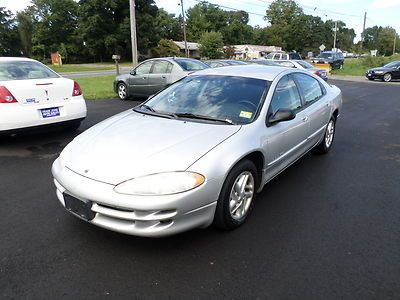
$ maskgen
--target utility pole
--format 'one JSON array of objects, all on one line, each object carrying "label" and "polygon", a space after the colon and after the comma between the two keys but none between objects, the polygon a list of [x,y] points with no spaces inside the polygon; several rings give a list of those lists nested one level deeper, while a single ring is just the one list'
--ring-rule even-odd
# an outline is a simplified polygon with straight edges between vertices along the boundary
[{"label": "utility pole", "polygon": [[335,21],[334,37],[334,41],[333,46],[335,52],[337,52],[336,47],[336,43],[337,29],[337,21]]},{"label": "utility pole", "polygon": [[363,26],[363,30],[361,34],[360,52],[362,52],[364,39],[365,28],[366,24],[366,20],[367,12],[365,12],[364,17]]},{"label": "utility pole", "polygon": [[130,7],[130,17],[131,37],[132,55],[132,59],[133,67],[135,67],[136,66],[138,62],[137,51],[137,44],[136,27],[135,8],[135,0],[131,0],[129,1]]},{"label": "utility pole", "polygon": [[189,57],[189,53],[187,45],[186,28],[185,14],[184,11],[183,0],[180,0],[181,4],[179,5],[181,5],[183,21],[183,28],[184,36],[185,52],[185,56],[188,57]]},{"label": "utility pole", "polygon": [[395,54],[396,50],[396,41],[397,35],[395,31],[394,43],[393,46],[393,56]]}]

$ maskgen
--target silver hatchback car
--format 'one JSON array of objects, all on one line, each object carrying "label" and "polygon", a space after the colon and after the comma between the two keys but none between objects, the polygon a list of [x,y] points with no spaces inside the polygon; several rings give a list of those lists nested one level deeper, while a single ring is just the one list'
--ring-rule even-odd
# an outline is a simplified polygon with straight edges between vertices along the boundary
[{"label": "silver hatchback car", "polygon": [[266,183],[310,150],[320,153],[327,153],[331,148],[335,131],[335,125],[342,106],[341,90],[308,72],[295,69],[249,65],[245,66],[224,67],[200,71],[186,77],[165,89],[139,106],[114,116],[92,127],[74,139],[63,151],[53,164],[52,171],[59,201],[69,211],[80,218],[101,227],[127,234],[154,237],[170,235],[198,227],[206,227],[212,224],[225,229],[233,229],[244,223],[252,209],[257,192],[261,191]]},{"label": "silver hatchback car", "polygon": [[144,61],[134,68],[130,73],[116,76],[114,83],[114,90],[118,95],[120,99],[125,100],[131,97],[147,97],[156,93],[162,89],[193,72],[209,68],[207,64],[195,59],[178,57],[167,57],[163,58],[155,58]]}]

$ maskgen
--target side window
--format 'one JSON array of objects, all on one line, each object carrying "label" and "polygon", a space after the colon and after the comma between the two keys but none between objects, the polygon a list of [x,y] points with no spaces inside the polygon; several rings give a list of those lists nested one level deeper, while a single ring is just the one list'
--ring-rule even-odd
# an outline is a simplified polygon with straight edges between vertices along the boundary
[{"label": "side window", "polygon": [[321,88],[321,86],[318,81],[310,76],[303,74],[298,73],[293,75],[298,83],[301,91],[303,95],[305,102],[306,106],[316,101],[322,97],[323,96],[323,92]]},{"label": "side window", "polygon": [[295,111],[299,110],[301,107],[301,101],[299,93],[296,85],[293,79],[288,76],[286,76],[281,79],[277,85],[272,98],[270,106],[270,112],[273,116],[279,109],[291,109]]},{"label": "side window", "polygon": [[152,72],[154,74],[162,74],[171,73],[169,72],[168,71],[169,65],[173,65],[167,61],[155,61],[154,64]]},{"label": "side window", "polygon": [[153,61],[148,61],[150,62],[146,62],[138,66],[135,70],[137,75],[141,75],[148,74],[150,73],[151,66],[152,68]]}]

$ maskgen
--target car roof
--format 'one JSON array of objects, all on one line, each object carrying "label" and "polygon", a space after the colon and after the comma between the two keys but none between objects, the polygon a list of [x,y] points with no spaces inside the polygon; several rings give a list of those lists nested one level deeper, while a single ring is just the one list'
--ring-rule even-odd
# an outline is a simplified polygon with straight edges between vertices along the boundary
[{"label": "car roof", "polygon": [[289,69],[278,66],[268,66],[258,65],[250,64],[252,65],[247,65],[225,66],[223,67],[206,69],[194,72],[194,75],[209,75],[232,76],[243,77],[259,79],[270,81],[272,81],[281,73]]},{"label": "car roof", "polygon": [[36,61],[34,60],[29,58],[23,57],[0,57],[0,62],[9,61]]}]

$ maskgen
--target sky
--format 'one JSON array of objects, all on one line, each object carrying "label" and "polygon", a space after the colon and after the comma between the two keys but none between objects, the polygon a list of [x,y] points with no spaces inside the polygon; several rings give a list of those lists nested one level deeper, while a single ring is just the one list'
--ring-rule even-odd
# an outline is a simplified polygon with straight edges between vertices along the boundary
[{"label": "sky", "polygon": [[[300,0],[295,1],[302,7],[305,13],[319,16],[324,20],[330,19],[344,21],[349,28],[353,28],[356,32],[357,36],[355,41],[359,41],[363,26],[364,11],[367,12],[366,27],[371,27],[375,25],[382,26],[392,26],[400,35],[400,0]],[[222,9],[229,10],[228,8],[244,10],[248,12],[250,20],[249,24],[253,26],[258,25],[263,28],[268,25],[263,17],[268,6],[273,0],[208,0],[209,3],[216,4],[227,7]],[[17,11],[22,10],[30,4],[30,0],[0,0],[0,7],[5,7],[15,13]],[[157,6],[177,15],[181,13],[180,0],[155,0]],[[195,5],[199,0],[183,0],[185,10]]]}]

